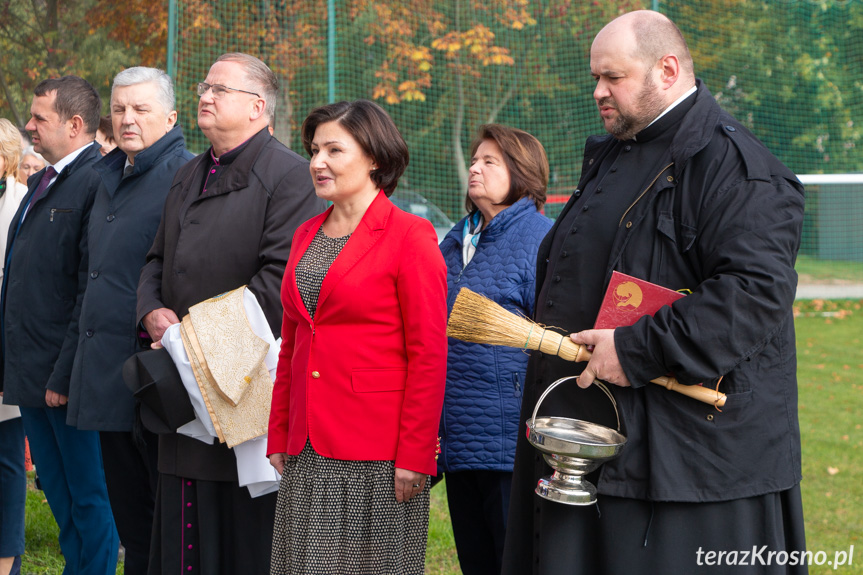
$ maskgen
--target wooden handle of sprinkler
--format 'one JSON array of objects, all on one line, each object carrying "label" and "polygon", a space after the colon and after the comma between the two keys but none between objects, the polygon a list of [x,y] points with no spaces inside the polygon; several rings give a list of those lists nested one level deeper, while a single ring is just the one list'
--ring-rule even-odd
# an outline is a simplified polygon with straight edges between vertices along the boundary
[{"label": "wooden handle of sprinkler", "polygon": [[726,395],[714,389],[707,388],[700,385],[685,385],[681,384],[674,378],[666,376],[662,376],[651,380],[652,383],[660,385],[668,389],[684,395],[707,404],[723,407],[726,402]]},{"label": "wooden handle of sprinkler", "polygon": [[[725,405],[726,397],[723,393],[698,385],[682,385],[673,377],[663,376],[651,380],[651,382],[704,403],[721,407]],[[588,361],[592,354],[584,345],[576,344],[567,336],[562,336],[554,332],[546,332],[546,334],[553,333],[561,338],[544,337],[539,348],[542,352],[556,355],[568,361],[581,362]]]}]

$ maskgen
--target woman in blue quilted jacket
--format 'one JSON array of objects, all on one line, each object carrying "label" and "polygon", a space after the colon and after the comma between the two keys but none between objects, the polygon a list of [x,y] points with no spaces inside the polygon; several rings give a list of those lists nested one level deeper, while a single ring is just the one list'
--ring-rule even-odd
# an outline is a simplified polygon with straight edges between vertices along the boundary
[{"label": "woman in blue quilted jacket", "polygon": [[[519,414],[528,354],[517,349],[469,343],[450,338],[445,400],[441,423],[441,451],[438,469],[446,474],[447,495],[460,566],[465,575],[500,573],[516,441],[520,429]],[[450,312],[459,290],[464,287],[485,295],[512,312],[532,316],[537,248],[553,223],[539,212],[545,202],[549,170],[545,151],[537,139],[524,131],[492,123],[481,127],[472,145],[466,206],[468,215],[456,224],[440,244],[447,265],[448,305]]]}]

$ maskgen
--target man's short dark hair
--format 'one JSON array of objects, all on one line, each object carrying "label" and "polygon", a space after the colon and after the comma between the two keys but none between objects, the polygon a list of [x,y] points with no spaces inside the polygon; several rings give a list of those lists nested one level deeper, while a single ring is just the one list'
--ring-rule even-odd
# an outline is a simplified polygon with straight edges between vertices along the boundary
[{"label": "man's short dark hair", "polygon": [[37,85],[34,91],[35,96],[44,96],[51,92],[56,92],[54,104],[54,110],[59,116],[61,121],[66,121],[77,115],[82,118],[87,134],[95,134],[99,126],[101,110],[101,100],[98,93],[90,83],[80,77],[68,75],[63,77],[44,80]]},{"label": "man's short dark hair", "polygon": [[107,141],[106,143],[112,143],[117,139],[114,137],[112,120],[110,115],[100,117],[99,130],[104,134]]},{"label": "man's short dark hair", "polygon": [[303,123],[302,130],[302,138],[304,149],[311,155],[311,144],[318,126],[334,121],[350,133],[367,155],[373,159],[376,167],[370,174],[372,181],[389,196],[393,193],[409,162],[409,154],[407,145],[392,119],[383,108],[371,101],[362,99],[351,102],[344,101],[320,107],[312,111]]}]

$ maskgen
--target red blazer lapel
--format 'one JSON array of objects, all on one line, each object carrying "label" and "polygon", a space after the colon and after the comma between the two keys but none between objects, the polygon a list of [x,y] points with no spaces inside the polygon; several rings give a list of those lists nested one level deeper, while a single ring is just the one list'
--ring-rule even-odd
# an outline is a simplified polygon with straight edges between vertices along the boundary
[{"label": "red blazer lapel", "polygon": [[354,231],[343,249],[333,263],[323,281],[318,299],[318,309],[320,309],[323,303],[339,282],[363,257],[382,236],[394,205],[389,200],[381,190],[364,215],[360,223]]},{"label": "red blazer lapel", "polygon": [[283,281],[289,281],[288,292],[295,306],[304,317],[311,323],[311,318],[303,302],[298,290],[296,274],[296,267],[298,263],[307,250],[318,230],[331,212],[333,208],[331,205],[325,212],[308,220],[302,224],[296,233],[294,247],[291,251],[287,266],[288,273]]}]

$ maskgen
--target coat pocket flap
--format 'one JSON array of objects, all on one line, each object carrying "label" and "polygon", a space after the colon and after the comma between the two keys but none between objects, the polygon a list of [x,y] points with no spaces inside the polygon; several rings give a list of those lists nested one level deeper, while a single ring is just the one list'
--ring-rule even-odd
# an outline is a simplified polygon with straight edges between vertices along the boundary
[{"label": "coat pocket flap", "polygon": [[657,225],[658,231],[670,239],[675,242],[679,253],[684,253],[691,248],[696,238],[697,232],[696,228],[682,223],[679,224],[679,231],[672,214],[666,213],[661,213],[658,218]]},{"label": "coat pocket flap", "polygon": [[361,392],[401,391],[405,389],[407,376],[407,370],[396,368],[382,369],[361,369],[353,370],[351,377],[353,392]]}]

